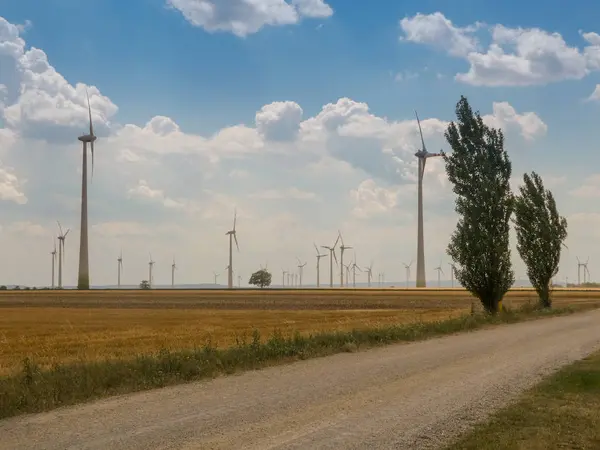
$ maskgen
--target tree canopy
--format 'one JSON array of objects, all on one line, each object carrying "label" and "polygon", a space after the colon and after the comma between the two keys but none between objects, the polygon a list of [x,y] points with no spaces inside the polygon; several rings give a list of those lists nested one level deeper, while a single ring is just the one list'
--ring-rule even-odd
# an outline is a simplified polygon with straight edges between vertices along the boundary
[{"label": "tree canopy", "polygon": [[271,284],[272,275],[265,269],[260,269],[260,270],[252,274],[249,280],[249,284],[262,288],[270,286]]}]

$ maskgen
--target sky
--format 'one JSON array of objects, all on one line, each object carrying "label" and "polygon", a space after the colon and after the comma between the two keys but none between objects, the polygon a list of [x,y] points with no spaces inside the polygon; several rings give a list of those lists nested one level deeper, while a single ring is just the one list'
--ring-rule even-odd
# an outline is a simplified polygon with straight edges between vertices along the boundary
[{"label": "sky", "polygon": [[[567,8],[557,0],[521,2],[444,1],[440,0],[351,2],[343,0],[95,0],[82,2],[73,0],[0,0],[0,247],[0,284],[47,286],[51,283],[51,253],[58,230],[57,222],[72,230],[66,238],[64,285],[77,284],[82,151],[78,138],[88,127],[86,95],[89,91],[96,141],[94,174],[89,187],[90,267],[92,286],[116,284],[118,255],[123,252],[123,284],[136,284],[147,278],[150,253],[154,261],[154,284],[170,284],[172,260],[177,264],[176,283],[211,283],[218,272],[218,283],[226,283],[228,236],[236,209],[240,251],[234,251],[234,271],[245,286],[251,273],[266,265],[273,274],[273,284],[280,284],[282,270],[297,270],[298,258],[304,264],[304,284],[316,283],[314,245],[332,245],[339,230],[360,268],[373,264],[374,282],[382,271],[387,281],[405,281],[404,264],[416,260],[416,157],[420,141],[413,110],[418,110],[428,150],[449,150],[443,135],[463,94],[489,125],[503,129],[513,169],[512,186],[517,190],[524,172],[537,171],[554,194],[560,211],[568,220],[567,250],[563,252],[558,280],[577,280],[577,258],[588,260],[592,280],[600,265],[600,154],[598,146],[600,109],[600,24],[600,2],[584,1],[579,8]],[[449,279],[447,244],[456,224],[455,199],[440,157],[428,160],[425,177],[425,260],[428,283],[435,286],[440,263]],[[525,278],[525,270],[512,235],[512,257],[517,278]],[[321,281],[329,280],[328,260],[321,259]],[[357,281],[366,282],[366,275],[359,271]]]}]

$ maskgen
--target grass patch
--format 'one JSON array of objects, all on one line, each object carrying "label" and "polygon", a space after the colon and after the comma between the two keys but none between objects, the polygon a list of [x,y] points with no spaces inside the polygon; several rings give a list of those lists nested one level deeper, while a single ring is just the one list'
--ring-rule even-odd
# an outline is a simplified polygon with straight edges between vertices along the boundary
[{"label": "grass patch", "polygon": [[494,415],[487,423],[479,426],[447,449],[449,450],[480,450],[490,449],[499,450],[508,449],[515,450],[600,449],[600,352],[591,356],[564,368],[523,395],[519,401]]},{"label": "grass patch", "polygon": [[254,369],[296,360],[324,356],[342,352],[351,352],[370,347],[392,343],[414,341],[457,332],[473,330],[489,325],[514,322],[557,315],[569,314],[578,310],[572,307],[544,310],[526,307],[516,311],[510,311],[494,316],[481,314],[467,315],[447,320],[349,331],[325,332],[304,336],[298,333],[288,338],[277,331],[267,340],[263,340],[257,329],[248,340],[242,335],[231,348],[219,349],[209,343],[202,347],[191,350],[177,351],[163,350],[154,354],[144,355],[128,360],[114,360],[56,365],[49,369],[40,368],[33,360],[25,359],[21,372],[11,376],[0,378],[0,418],[31,412],[38,412],[62,406],[113,395],[155,388]]}]

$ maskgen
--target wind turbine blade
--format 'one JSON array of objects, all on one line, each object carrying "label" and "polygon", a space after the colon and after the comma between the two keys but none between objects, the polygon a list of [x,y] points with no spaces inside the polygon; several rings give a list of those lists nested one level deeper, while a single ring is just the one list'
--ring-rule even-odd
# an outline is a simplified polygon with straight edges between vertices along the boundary
[{"label": "wind turbine blade", "polygon": [[66,237],[70,231],[70,229],[66,229],[68,230],[64,233],[64,237],[66,238]]},{"label": "wind turbine blade", "polygon": [[422,145],[422,150],[425,151],[426,151],[426,147],[424,141],[422,130],[420,123],[420,121],[416,110],[415,109],[415,113],[418,124],[420,134]]},{"label": "wind turbine blade", "polygon": [[236,229],[236,221],[237,215],[237,211],[238,210],[234,209],[234,216],[233,229],[234,233]]},{"label": "wind turbine blade", "polygon": [[313,243],[313,245],[316,251],[317,255],[318,255],[320,254],[317,247],[315,243]]},{"label": "wind turbine blade", "polygon": [[339,265],[338,262],[336,254],[334,250],[330,252],[333,254],[336,264],[337,265]]},{"label": "wind turbine blade", "polygon": [[93,181],[94,167],[94,141],[91,141],[90,143],[91,155],[91,178]]},{"label": "wind turbine blade", "polygon": [[61,225],[59,221],[57,221],[57,222],[59,229],[61,237],[62,237],[63,234]]},{"label": "wind turbine blade", "polygon": [[236,245],[236,246],[239,253],[239,247],[236,233],[233,234],[233,235]]},{"label": "wind turbine blade", "polygon": [[[92,117],[91,112],[91,107],[89,98],[89,94],[87,88],[86,89],[86,95],[88,107],[89,123],[89,132],[91,136],[94,136],[93,127]],[[94,144],[93,139],[90,144],[91,148],[91,174],[93,180],[94,166]]]},{"label": "wind turbine blade", "polygon": [[[338,236],[332,248],[335,248],[340,239],[341,235],[339,233]],[[342,241],[342,246],[343,244],[343,239]]]}]

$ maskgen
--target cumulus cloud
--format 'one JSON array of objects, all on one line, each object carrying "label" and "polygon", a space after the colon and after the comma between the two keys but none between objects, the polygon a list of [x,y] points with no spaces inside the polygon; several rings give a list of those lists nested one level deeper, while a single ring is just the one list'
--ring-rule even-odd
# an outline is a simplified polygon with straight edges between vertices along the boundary
[{"label": "cumulus cloud", "polygon": [[186,20],[193,25],[204,29],[209,32],[229,32],[241,38],[257,32],[265,26],[279,26],[296,24],[303,18],[327,18],[333,14],[332,8],[323,0],[292,0],[291,3],[285,0],[231,0],[227,1],[215,0],[166,0],[169,6],[181,12]]},{"label": "cumulus cloud", "polygon": [[600,101],[600,84],[597,84],[594,90],[590,96],[588,97],[588,101]]},{"label": "cumulus cloud", "polygon": [[354,203],[354,207],[352,213],[357,217],[363,219],[382,214],[387,213],[396,207],[398,199],[398,191],[393,189],[388,189],[378,186],[375,181],[371,179],[367,179],[360,183],[358,187],[350,191],[350,195]]},{"label": "cumulus cloud", "polygon": [[299,131],[302,120],[303,110],[297,103],[289,101],[284,102],[274,102],[268,105],[263,106],[256,114],[255,121],[258,131],[265,139],[275,141],[291,141],[295,139]]},{"label": "cumulus cloud", "polygon": [[28,199],[22,191],[21,188],[21,182],[13,172],[12,168],[3,167],[0,161],[0,200],[5,201],[10,201],[21,205],[27,203]]},{"label": "cumulus cloud", "polygon": [[463,27],[456,26],[440,12],[427,15],[419,14],[412,17],[405,17],[400,22],[404,40],[427,45],[446,51],[449,55],[465,59],[470,65],[469,71],[455,75],[458,81],[474,85],[497,86],[524,86],[548,83],[571,79],[582,79],[593,71],[600,70],[600,35],[593,32],[582,32],[581,35],[586,44],[582,47],[570,46],[559,33],[553,33],[537,28],[510,28],[500,24],[485,27],[490,34],[491,42],[486,50],[481,49],[482,45],[474,32],[483,26],[478,23]]}]

